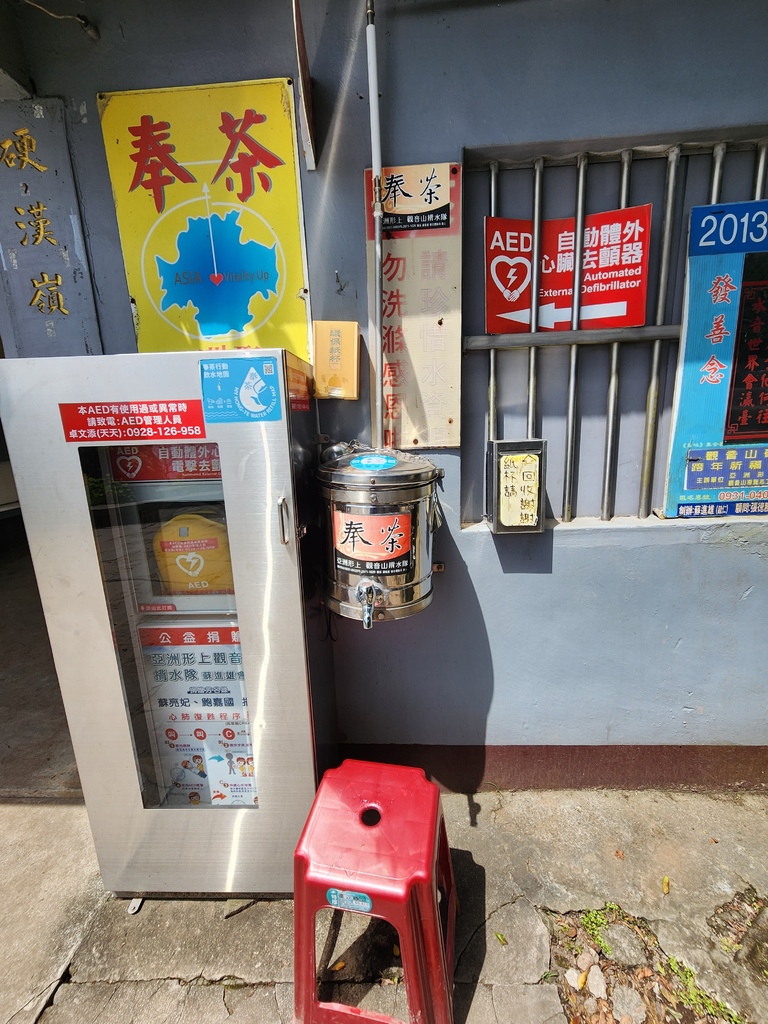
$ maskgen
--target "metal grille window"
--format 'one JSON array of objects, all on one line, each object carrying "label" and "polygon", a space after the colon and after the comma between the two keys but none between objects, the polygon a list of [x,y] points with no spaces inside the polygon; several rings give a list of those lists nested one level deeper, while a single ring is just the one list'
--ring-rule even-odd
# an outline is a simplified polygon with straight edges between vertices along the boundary
[{"label": "metal grille window", "polygon": [[[565,522],[581,515],[609,520],[616,516],[647,517],[662,500],[685,280],[688,217],[692,206],[764,198],[768,151],[767,125],[701,139],[624,139],[465,151],[465,247],[462,478],[462,518],[465,523],[482,521],[484,513],[484,468],[486,440],[544,438],[548,443],[547,516]],[[544,220],[575,216],[574,298],[569,331],[484,335],[483,220],[487,215],[533,220],[531,325],[537,325],[541,226]],[[645,327],[601,331],[579,328],[583,226],[587,214],[652,203],[651,243]]]}]

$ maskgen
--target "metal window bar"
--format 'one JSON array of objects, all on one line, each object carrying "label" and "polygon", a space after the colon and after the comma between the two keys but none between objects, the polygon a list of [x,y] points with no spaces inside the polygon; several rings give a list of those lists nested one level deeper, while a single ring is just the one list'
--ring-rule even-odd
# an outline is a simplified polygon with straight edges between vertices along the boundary
[{"label": "metal window bar", "polygon": [[[662,339],[656,338],[653,343],[649,384],[647,396],[641,472],[638,518],[646,518],[650,515],[653,478],[653,468],[656,451],[656,439],[658,427],[658,410],[662,345]],[[679,145],[673,147],[669,152],[666,172],[660,267],[655,320],[657,326],[664,324],[668,286],[675,191],[681,149]]]},{"label": "metal window bar", "polygon": [[[569,347],[569,371],[566,422],[566,442],[562,520],[569,523],[573,517],[573,497],[576,439],[576,405],[578,382],[578,345],[575,341]],[[587,166],[587,155],[582,153],[577,159],[576,215],[571,330],[578,330],[581,310],[581,295],[583,248],[583,237],[585,213]]]},{"label": "metal window bar", "polygon": [[766,166],[768,162],[768,140],[762,140],[757,147],[753,199],[761,199],[764,197],[766,174]]},{"label": "metal window bar", "polygon": [[[543,182],[544,160],[540,157],[534,161],[533,224],[531,294],[531,316],[530,325],[531,333],[538,333],[539,305],[539,293],[541,277],[541,235],[543,196]],[[528,396],[527,419],[527,435],[529,439],[537,437],[536,426],[537,383],[538,365],[538,347],[532,344],[528,351]]]},{"label": "metal window bar", "polygon": [[[677,144],[654,147],[623,148],[619,151],[581,153],[577,156],[576,227],[574,262],[574,289],[570,331],[540,333],[538,329],[540,262],[544,170],[548,163],[561,166],[571,161],[541,156],[508,165],[509,169],[533,166],[533,226],[530,329],[529,333],[465,336],[464,352],[489,351],[488,409],[488,439],[498,439],[497,380],[497,353],[526,347],[528,353],[527,438],[536,437],[538,373],[538,350],[554,346],[569,346],[569,358],[562,521],[569,522],[574,517],[573,491],[578,467],[576,457],[576,405],[578,389],[578,355],[581,345],[610,345],[610,364],[606,406],[606,421],[601,502],[601,520],[608,521],[613,517],[616,486],[616,465],[619,423],[620,345],[652,341],[640,477],[638,519],[650,516],[659,414],[659,394],[664,343],[680,339],[681,324],[665,324],[673,234],[675,229],[675,199],[681,155],[711,153],[709,203],[716,203],[720,198],[728,143],[721,141],[705,144]],[[579,329],[587,167],[589,161],[620,159],[619,209],[628,207],[632,159],[665,154],[667,158],[657,294],[654,326],[609,330]],[[733,149],[755,149],[753,199],[763,199],[768,173],[768,138],[737,144]],[[498,216],[499,160],[488,161],[490,176],[490,216]]]},{"label": "metal window bar", "polygon": [[[612,518],[615,498],[615,483],[618,440],[620,342],[613,340],[610,347],[610,362],[606,417],[606,427],[603,466],[603,479],[601,501],[601,519],[606,522]],[[619,202],[619,209],[626,209],[629,204],[629,193],[632,150],[623,150],[621,154],[621,172]]]},{"label": "metal window bar", "polygon": [[[488,422],[487,431],[488,441],[497,440],[497,353],[495,348],[491,348],[489,356],[488,403]],[[498,162],[494,161],[490,165],[490,217],[496,217],[498,210],[498,180],[499,166]]]}]

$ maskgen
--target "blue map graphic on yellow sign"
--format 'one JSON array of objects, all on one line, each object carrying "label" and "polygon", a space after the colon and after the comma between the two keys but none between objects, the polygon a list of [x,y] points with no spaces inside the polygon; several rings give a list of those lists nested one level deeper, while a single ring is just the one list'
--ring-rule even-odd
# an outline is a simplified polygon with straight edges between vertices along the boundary
[{"label": "blue map graphic on yellow sign", "polygon": [[191,306],[202,336],[207,337],[242,331],[253,318],[249,306],[254,296],[260,295],[266,300],[270,292],[277,295],[279,280],[276,245],[269,247],[252,240],[243,242],[238,210],[232,210],[224,216],[216,215],[188,218],[187,228],[177,236],[178,259],[173,263],[155,256],[164,294],[161,301],[161,310],[166,311],[174,305],[183,308]]}]

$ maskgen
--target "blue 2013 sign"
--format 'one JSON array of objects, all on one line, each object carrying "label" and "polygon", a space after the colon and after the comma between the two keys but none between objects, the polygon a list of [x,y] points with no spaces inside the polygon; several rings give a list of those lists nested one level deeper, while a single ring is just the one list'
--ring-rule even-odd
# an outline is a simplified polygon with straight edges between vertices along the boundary
[{"label": "blue 2013 sign", "polygon": [[768,201],[758,202],[724,204],[717,206],[695,207],[691,212],[689,256],[768,251]]}]

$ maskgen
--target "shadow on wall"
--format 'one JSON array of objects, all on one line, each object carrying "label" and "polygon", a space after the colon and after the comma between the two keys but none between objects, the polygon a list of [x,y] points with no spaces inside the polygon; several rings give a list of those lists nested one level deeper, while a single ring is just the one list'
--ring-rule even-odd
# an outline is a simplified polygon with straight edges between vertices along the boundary
[{"label": "shadow on wall", "polygon": [[334,652],[339,738],[343,756],[422,767],[429,778],[448,790],[467,793],[471,823],[475,825],[479,807],[472,798],[484,780],[487,719],[494,688],[493,666],[483,613],[469,572],[457,546],[447,523],[435,535],[434,560],[445,563],[445,572],[434,576],[434,597],[429,609],[403,620],[378,624],[364,632],[360,622],[341,618]]},{"label": "shadow on wall", "polygon": [[504,573],[527,574],[552,574],[554,529],[548,528],[541,534],[494,534],[493,539],[500,567]]}]

